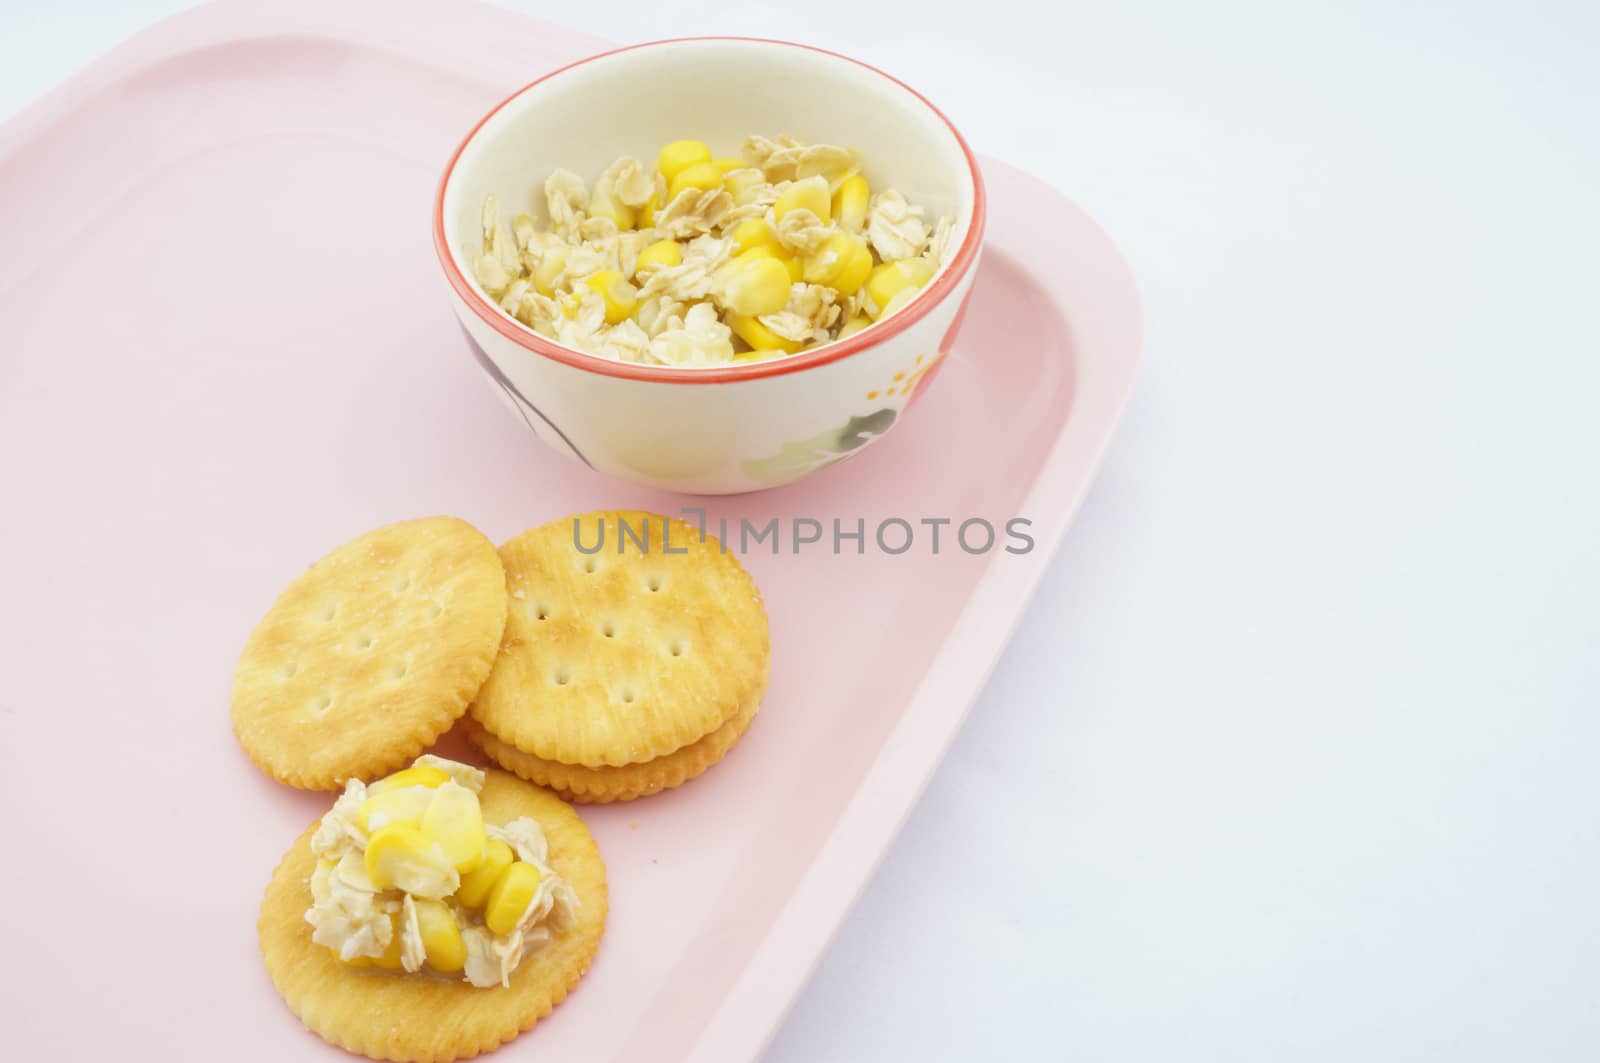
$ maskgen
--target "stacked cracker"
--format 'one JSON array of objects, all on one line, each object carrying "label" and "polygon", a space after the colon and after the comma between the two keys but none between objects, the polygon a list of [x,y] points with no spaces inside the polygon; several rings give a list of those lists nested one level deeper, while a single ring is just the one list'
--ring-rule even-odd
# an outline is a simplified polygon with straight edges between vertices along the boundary
[{"label": "stacked cracker", "polygon": [[365,534],[324,556],[284,591],[249,637],[235,672],[231,712],[235,735],[255,764],[278,781],[305,789],[339,789],[349,778],[374,779],[408,763],[455,723],[489,674],[499,648],[508,609],[504,570],[494,545],[470,524],[456,518],[436,517],[393,524]]},{"label": "stacked cracker", "polygon": [[654,794],[694,778],[721,759],[748,729],[766,689],[770,661],[768,623],[759,593],[747,573],[717,540],[681,521],[636,511],[608,511],[555,521],[515,537],[499,550],[511,598],[505,633],[493,670],[471,705],[466,734],[501,766],[577,802],[622,802]]}]

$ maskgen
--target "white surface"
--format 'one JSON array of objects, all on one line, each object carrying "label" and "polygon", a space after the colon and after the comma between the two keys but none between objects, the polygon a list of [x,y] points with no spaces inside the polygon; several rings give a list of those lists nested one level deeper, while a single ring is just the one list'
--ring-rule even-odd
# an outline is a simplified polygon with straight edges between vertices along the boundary
[{"label": "white surface", "polygon": [[[617,2],[541,12],[619,40],[719,31],[793,37],[857,54],[923,88],[983,150],[1047,176],[1100,218],[1131,259],[1146,294],[1150,338],[1140,390],[1098,485],[969,725],[773,1047],[771,1062],[901,1060],[1594,1060],[1600,1051],[1600,529],[1600,345],[1593,326],[1600,279],[1599,17],[1591,4],[1267,4],[1026,5],[1018,0],[959,9],[862,3],[772,4],[701,0],[686,11]],[[15,110],[133,30],[182,4],[61,2],[0,7],[0,114]]]}]

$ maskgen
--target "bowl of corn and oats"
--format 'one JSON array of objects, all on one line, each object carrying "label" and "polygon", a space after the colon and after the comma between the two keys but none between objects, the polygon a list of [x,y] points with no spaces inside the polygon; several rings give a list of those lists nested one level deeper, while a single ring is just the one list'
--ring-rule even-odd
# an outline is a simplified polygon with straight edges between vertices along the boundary
[{"label": "bowl of corn and oats", "polygon": [[446,170],[436,202],[433,235],[457,316],[472,352],[502,397],[533,432],[557,450],[600,471],[657,487],[697,493],[738,493],[788,483],[851,456],[890,431],[937,370],[958,328],[980,249],[984,218],[983,186],[973,155],[948,120],[921,96],[884,73],[833,53],[777,41],[707,38],[652,43],[607,53],[554,72],[511,96],[469,133]]}]

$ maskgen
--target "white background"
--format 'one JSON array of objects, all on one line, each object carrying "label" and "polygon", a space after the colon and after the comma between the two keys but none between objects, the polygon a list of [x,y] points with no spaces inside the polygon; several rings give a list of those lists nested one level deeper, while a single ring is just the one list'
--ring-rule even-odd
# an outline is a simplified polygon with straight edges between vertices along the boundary
[{"label": "white background", "polygon": [[[713,31],[788,37],[849,52],[909,80],[947,110],[977,148],[1045,176],[1097,216],[1130,257],[1148,305],[1148,350],[1139,390],[1095,490],[949,758],[773,1045],[771,1063],[892,1060],[1589,1061],[1600,1059],[1600,347],[1600,17],[1594,4],[995,2],[950,5],[812,0],[603,3],[516,6],[622,42]],[[0,115],[9,115],[125,36],[186,3],[3,0],[0,10]]]}]

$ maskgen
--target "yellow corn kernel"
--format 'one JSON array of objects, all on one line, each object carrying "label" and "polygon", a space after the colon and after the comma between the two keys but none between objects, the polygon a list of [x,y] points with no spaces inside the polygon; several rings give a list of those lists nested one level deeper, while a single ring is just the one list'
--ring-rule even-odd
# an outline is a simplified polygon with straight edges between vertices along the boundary
[{"label": "yellow corn kernel", "polygon": [[758,190],[762,189],[767,184],[765,174],[758,169],[748,168],[741,168],[741,170],[724,174],[724,190],[728,192],[736,206],[745,206],[755,201]]},{"label": "yellow corn kernel", "polygon": [[842,326],[836,338],[843,339],[860,331],[872,324],[872,320],[865,313],[858,313]]},{"label": "yellow corn kernel", "polygon": [[414,785],[404,788],[379,791],[375,796],[368,797],[358,808],[355,819],[356,825],[361,829],[370,833],[392,823],[401,823],[418,826],[435,793],[436,789],[421,785]]},{"label": "yellow corn kernel", "polygon": [[475,870],[482,862],[487,841],[478,796],[471,791],[458,786],[439,788],[421,819],[420,830],[423,836],[437,843],[456,870],[464,874]]},{"label": "yellow corn kernel", "polygon": [[598,188],[590,199],[588,212],[591,217],[602,217],[613,221],[619,230],[626,231],[633,228],[635,220],[634,210]]},{"label": "yellow corn kernel", "polygon": [[588,287],[600,295],[605,305],[605,319],[608,324],[617,324],[631,316],[638,306],[638,291],[618,270],[602,270],[588,277],[585,282]]},{"label": "yellow corn kernel", "polygon": [[842,296],[848,297],[858,292],[873,268],[872,255],[864,243],[858,241],[852,252],[853,259],[842,266],[831,286]]},{"label": "yellow corn kernel", "polygon": [[787,272],[791,284],[801,281],[803,273],[803,267],[800,260],[786,251],[781,244],[775,243],[758,245],[735,256],[745,258],[764,257],[774,259],[782,264]]},{"label": "yellow corn kernel", "polygon": [[654,226],[660,207],[659,194],[653,191],[645,203],[637,212],[636,221],[639,226],[647,228]]},{"label": "yellow corn kernel", "polygon": [[439,768],[429,765],[415,765],[401,770],[374,782],[367,787],[368,796],[374,796],[389,790],[396,790],[415,786],[436,787],[451,779],[448,773]]},{"label": "yellow corn kernel", "polygon": [[766,249],[757,248],[734,258],[716,271],[715,278],[719,302],[726,309],[734,313],[752,317],[781,311],[788,302],[791,284],[788,268]]},{"label": "yellow corn kernel", "polygon": [[661,150],[658,157],[658,169],[669,182],[680,172],[689,166],[699,163],[710,163],[712,159],[710,148],[704,142],[695,140],[678,140],[665,145]]},{"label": "yellow corn kernel", "polygon": [[859,232],[864,227],[870,203],[870,188],[867,179],[856,173],[845,179],[833,193],[832,210],[841,228],[850,232]]},{"label": "yellow corn kernel", "polygon": [[819,175],[804,179],[792,182],[780,192],[773,208],[775,218],[780,220],[793,210],[806,208],[823,223],[831,221],[831,204],[827,180]]},{"label": "yellow corn kernel", "polygon": [[790,352],[779,349],[767,349],[763,350],[754,350],[736,353],[732,360],[739,363],[745,363],[763,361],[784,356]]},{"label": "yellow corn kernel", "polygon": [[684,189],[693,188],[704,190],[712,190],[720,188],[722,184],[722,175],[710,161],[693,164],[684,168],[675,176],[669,179],[668,201],[675,199]]},{"label": "yellow corn kernel", "polygon": [[912,300],[916,296],[918,289],[909,287],[897,292],[882,309],[879,314],[879,321],[897,312]]},{"label": "yellow corn kernel", "polygon": [[437,900],[414,900],[416,915],[428,966],[441,973],[448,973],[463,970],[467,956],[467,950],[454,916],[446,905]]},{"label": "yellow corn kernel", "polygon": [[776,251],[781,250],[781,245],[770,225],[762,217],[752,217],[739,222],[727,233],[733,244],[733,251],[736,255],[757,247],[769,247]]},{"label": "yellow corn kernel", "polygon": [[436,841],[424,835],[419,828],[408,824],[394,823],[375,831],[369,840],[364,859],[366,871],[374,886],[380,889],[397,888],[421,896],[441,896],[453,890],[442,888],[454,880],[459,883],[451,860]]},{"label": "yellow corn kernel", "polygon": [[804,262],[803,278],[807,283],[825,285],[848,297],[858,291],[872,270],[872,255],[864,242],[857,237],[843,232],[833,232]]},{"label": "yellow corn kernel", "polygon": [[636,264],[635,276],[640,278],[659,268],[679,266],[682,262],[681,246],[674,239],[663,239],[647,246],[639,253]]},{"label": "yellow corn kernel", "polygon": [[[886,316],[890,308],[890,303],[901,291],[920,289],[933,275],[933,266],[923,258],[900,260],[884,263],[872,269],[866,281],[867,292],[872,301],[879,309],[878,317]],[[904,304],[911,296],[903,297],[895,309]]]},{"label": "yellow corn kernel", "polygon": [[780,350],[786,353],[792,353],[804,346],[803,341],[792,341],[778,335],[764,325],[755,317],[736,314],[727,314],[726,321],[727,326],[754,350]]},{"label": "yellow corn kernel", "polygon": [[712,165],[716,167],[721,174],[725,175],[734,170],[745,168],[747,164],[740,157],[718,157],[710,160]]},{"label": "yellow corn kernel", "polygon": [[503,935],[514,929],[536,894],[540,883],[540,875],[536,867],[523,861],[516,861],[503,872],[490,891],[484,909],[485,924],[494,934]]},{"label": "yellow corn kernel", "polygon": [[461,884],[455,895],[456,901],[469,908],[479,908],[486,900],[492,887],[502,874],[516,859],[516,854],[507,843],[497,838],[490,838],[487,842],[483,859],[478,868],[462,877]]},{"label": "yellow corn kernel", "polygon": [[550,297],[555,294],[556,287],[566,268],[568,257],[568,249],[564,246],[548,248],[543,254],[533,272],[533,281],[536,291],[540,294]]}]

